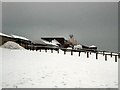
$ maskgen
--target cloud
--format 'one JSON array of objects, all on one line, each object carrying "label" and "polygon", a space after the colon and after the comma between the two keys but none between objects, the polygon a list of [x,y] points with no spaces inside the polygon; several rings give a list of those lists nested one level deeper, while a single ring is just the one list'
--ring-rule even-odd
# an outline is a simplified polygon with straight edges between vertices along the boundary
[{"label": "cloud", "polygon": [[[3,27],[3,32],[7,33],[7,34],[11,33],[19,35],[26,36],[31,39],[33,40],[37,40],[38,39],[42,36],[52,36],[54,35],[69,37],[69,34],[74,34],[75,37],[78,41],[87,45],[95,44],[99,47],[104,48],[108,50],[117,50],[118,37],[117,32],[118,34],[118,26],[117,22],[118,18],[118,11],[117,2],[111,3],[80,3],[76,2],[72,3],[73,2],[65,3],[54,3],[48,3],[42,2],[38,3],[32,2],[34,3],[17,3],[13,2],[15,3],[3,3],[3,12],[2,10],[3,18],[2,16],[3,22],[2,21]],[[97,43],[100,39],[102,43]],[[109,40],[111,38],[112,42]]]}]

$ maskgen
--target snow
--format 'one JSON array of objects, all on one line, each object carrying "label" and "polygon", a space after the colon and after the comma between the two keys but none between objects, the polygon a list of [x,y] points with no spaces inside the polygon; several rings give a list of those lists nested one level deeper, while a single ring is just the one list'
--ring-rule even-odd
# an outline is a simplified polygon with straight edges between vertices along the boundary
[{"label": "snow", "polygon": [[12,37],[6,34],[4,34],[0,32],[0,33],[1,36]]},{"label": "snow", "polygon": [[56,40],[54,38],[54,41],[53,39],[51,43],[54,43],[56,45],[61,44]]},{"label": "snow", "polygon": [[28,41],[30,40],[26,38],[21,36],[11,34],[11,36],[0,32],[0,35],[3,36],[10,37],[17,38],[25,40],[29,40]]},{"label": "snow", "polygon": [[23,47],[16,43],[12,41],[9,41],[2,45],[3,48],[14,49],[25,49]]},{"label": "snow", "polygon": [[28,41],[30,40],[22,36],[14,35],[12,34],[11,36],[14,38],[20,38],[18,39],[28,40]]},{"label": "snow", "polygon": [[49,42],[45,40],[41,39],[43,42],[49,45],[59,46],[57,44],[58,42],[54,40],[51,41],[53,42]]},{"label": "snow", "polygon": [[70,53],[71,52],[66,52],[66,55],[64,55],[64,52],[60,50],[60,51],[58,54],[57,51],[53,51],[53,54],[49,49],[46,53],[45,50],[39,51],[32,51],[16,49],[12,49],[0,48],[0,51],[2,51],[2,87],[5,88],[118,88],[118,63],[114,61],[114,57],[111,58],[110,56],[106,57],[109,59],[106,61],[105,62],[103,55],[99,55],[97,61],[95,58],[95,53],[92,53],[87,59],[87,55],[83,52],[82,54],[82,51],[80,57],[78,56],[78,52],[74,52],[72,57]]},{"label": "snow", "polygon": [[92,46],[88,46],[91,47],[97,47],[94,45],[90,45]]},{"label": "snow", "polygon": [[68,47],[67,49],[72,49],[72,47]]},{"label": "snow", "polygon": [[82,45],[75,45],[74,48],[77,49],[82,49]]}]

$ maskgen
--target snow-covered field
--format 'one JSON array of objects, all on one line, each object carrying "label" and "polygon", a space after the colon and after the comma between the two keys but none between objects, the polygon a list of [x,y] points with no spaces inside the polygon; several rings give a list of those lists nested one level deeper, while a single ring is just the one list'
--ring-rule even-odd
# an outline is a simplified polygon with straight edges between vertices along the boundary
[{"label": "snow-covered field", "polygon": [[31,51],[23,49],[10,49],[0,48],[0,51],[2,51],[2,61],[0,61],[0,67],[2,63],[2,87],[5,88],[118,88],[118,62],[115,62],[114,57],[112,59],[109,55],[108,57],[108,61],[105,61],[103,55],[99,55],[98,58],[98,60],[96,60],[95,55],[93,52],[87,59],[87,55],[85,53],[81,53],[81,56],[79,57],[77,52],[72,54],[74,55],[72,57],[70,53],[71,52],[66,52],[66,56],[62,50],[58,55],[57,51],[53,51],[53,53],[50,51],[45,52],[43,49],[42,52],[38,51]]}]

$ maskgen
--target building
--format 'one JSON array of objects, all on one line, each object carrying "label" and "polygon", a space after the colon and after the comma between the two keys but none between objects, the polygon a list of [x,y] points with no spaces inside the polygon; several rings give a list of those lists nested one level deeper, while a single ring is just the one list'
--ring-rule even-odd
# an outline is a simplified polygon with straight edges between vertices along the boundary
[{"label": "building", "polygon": [[2,45],[8,41],[12,41],[15,42],[15,40],[12,36],[5,34],[4,34],[0,32],[0,45]]},{"label": "building", "polygon": [[31,44],[31,41],[28,39],[27,38],[15,35],[10,35],[4,34],[0,32],[0,45],[2,45],[8,41],[12,41],[17,43],[23,47],[27,49],[29,47],[27,46]]},{"label": "building", "polygon": [[65,43],[67,40],[66,41],[64,37],[42,37],[41,39],[45,40],[49,42],[53,42],[51,41],[56,40],[58,43],[59,48],[60,47],[64,47]]},{"label": "building", "polygon": [[28,46],[31,45],[32,42],[30,42],[32,41],[24,37],[16,35],[11,35],[14,39],[16,43],[17,43],[21,46],[27,49],[28,49]]}]

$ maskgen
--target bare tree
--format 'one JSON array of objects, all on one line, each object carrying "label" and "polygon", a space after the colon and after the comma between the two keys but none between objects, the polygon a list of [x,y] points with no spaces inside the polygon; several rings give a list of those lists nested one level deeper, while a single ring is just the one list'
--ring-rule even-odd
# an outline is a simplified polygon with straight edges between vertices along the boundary
[{"label": "bare tree", "polygon": [[68,40],[69,44],[75,46],[73,45],[77,45],[77,40],[74,39],[74,35],[73,34],[69,35],[70,39]]},{"label": "bare tree", "polygon": [[69,37],[72,38],[74,37],[73,34],[70,34]]}]

